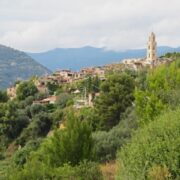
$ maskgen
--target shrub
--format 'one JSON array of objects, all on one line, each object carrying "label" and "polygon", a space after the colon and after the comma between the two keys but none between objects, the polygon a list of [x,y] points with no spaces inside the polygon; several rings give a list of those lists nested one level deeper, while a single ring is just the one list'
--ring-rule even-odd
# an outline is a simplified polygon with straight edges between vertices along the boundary
[{"label": "shrub", "polygon": [[68,164],[64,164],[63,166],[56,168],[49,167],[44,164],[36,159],[32,159],[31,161],[26,164],[25,164],[24,168],[20,169],[21,168],[15,168],[11,170],[8,174],[6,179],[11,180],[36,180],[53,179],[62,180],[66,179],[81,180],[85,180],[83,179],[90,180],[100,180],[102,179],[102,175],[100,171],[98,164],[91,162],[83,161],[82,163],[81,161],[79,165],[73,167]]},{"label": "shrub", "polygon": [[6,91],[1,91],[0,89],[0,103],[5,102],[9,101],[7,100],[9,99]]},{"label": "shrub", "polygon": [[30,109],[31,117],[32,117],[41,112],[46,110],[45,106],[44,106],[40,104],[35,104],[31,106]]},{"label": "shrub", "polygon": [[[131,143],[127,144],[119,153],[118,155],[119,169],[117,179],[132,179],[130,180],[137,179],[146,179],[150,175],[154,174],[155,170],[151,171],[154,166],[167,167],[168,171],[171,175],[171,179],[180,179],[180,150],[179,152],[180,146],[180,107],[175,111],[171,111],[167,112],[162,115],[156,120],[152,121],[141,129],[138,130],[132,139]],[[159,171],[156,167],[156,172],[159,173]],[[160,169],[165,172],[165,169]]]},{"label": "shrub", "polygon": [[160,66],[153,70],[149,71],[145,79],[144,87],[142,89],[141,85],[137,88],[136,89],[135,94],[135,98],[136,110],[143,123],[147,123],[147,122],[152,120],[166,109],[169,108],[173,109],[174,108],[180,103],[180,94],[179,96],[180,88],[180,68],[178,64],[179,64],[180,60],[176,60],[176,61],[170,64],[170,66],[164,65]]},{"label": "shrub", "polygon": [[124,119],[120,121],[120,123],[109,131],[110,132],[102,131],[98,131],[93,133],[93,142],[94,140],[93,152],[95,156],[95,159],[101,162],[102,162],[110,160],[115,159],[117,150],[122,147],[122,146],[126,141],[130,139],[132,133],[137,127],[137,123],[136,116],[134,110],[129,110],[126,112],[129,113],[127,116],[125,115]]},{"label": "shrub", "polygon": [[32,121],[30,123],[27,128],[23,129],[23,130],[20,136],[17,140],[17,143],[23,146],[26,145],[24,144],[30,140],[31,140],[35,139],[39,137],[45,137],[50,130],[51,129],[52,121],[48,114],[44,112],[42,112],[33,117]]},{"label": "shrub", "polygon": [[151,180],[169,180],[167,179],[171,178],[171,174],[169,172],[168,168],[165,166],[161,167],[163,166],[153,166],[155,167],[151,167],[153,168],[149,170],[148,175],[148,179]]},{"label": "shrub", "polygon": [[23,100],[27,98],[29,96],[34,96],[38,91],[38,90],[32,81],[24,81],[26,82],[21,82],[18,87],[17,90],[17,92],[16,92],[18,100]]},{"label": "shrub", "polygon": [[65,125],[65,129],[54,132],[54,135],[43,144],[41,150],[42,150],[41,154],[45,154],[44,159],[50,166],[54,166],[56,167],[61,166],[66,163],[70,163],[72,165],[76,165],[81,161],[85,159],[90,159],[91,155],[92,143],[93,145],[91,133],[91,128],[87,122],[79,120],[74,114],[69,114],[68,117],[67,124]]},{"label": "shrub", "polygon": [[69,104],[67,104],[72,98],[72,96],[70,94],[66,93],[61,93],[60,95],[59,93],[56,104],[59,106],[57,107],[63,108],[67,106]]},{"label": "shrub", "polygon": [[37,159],[32,159],[32,160],[25,164],[23,168],[17,167],[12,166],[11,169],[9,169],[6,175],[6,179],[9,180],[37,180],[52,179],[51,172],[52,170],[39,161],[35,160]]},{"label": "shrub", "polygon": [[41,141],[41,139],[35,139],[37,140],[32,140],[27,143],[26,146],[16,152],[13,157],[13,161],[16,165],[21,166],[25,164],[27,159],[32,151],[36,150],[39,146]]},{"label": "shrub", "polygon": [[97,163],[84,161],[82,162],[80,162],[80,164],[74,167],[71,166],[67,164],[62,167],[58,168],[54,171],[54,176],[58,179],[67,179],[82,180],[86,179],[87,180],[100,180],[102,179],[102,175],[100,171],[100,169]]},{"label": "shrub", "polygon": [[95,102],[95,108],[96,112],[99,117],[99,123],[101,127],[102,130],[108,130],[112,128],[114,126],[118,124],[122,117],[122,114],[126,111],[127,107],[131,106],[134,99],[133,92],[135,87],[135,83],[133,77],[125,73],[121,73],[123,74],[114,74],[110,76],[109,77],[106,81],[101,84],[101,91],[100,96],[98,96]]}]

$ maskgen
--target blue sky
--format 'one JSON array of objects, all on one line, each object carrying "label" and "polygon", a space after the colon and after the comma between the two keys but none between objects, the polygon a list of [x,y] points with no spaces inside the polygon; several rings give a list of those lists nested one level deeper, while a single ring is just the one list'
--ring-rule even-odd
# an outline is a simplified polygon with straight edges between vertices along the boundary
[{"label": "blue sky", "polygon": [[35,52],[44,51],[59,47],[61,48],[80,47],[88,45],[98,47],[104,47],[115,50],[121,50],[137,48],[141,48],[146,46],[147,38],[148,34],[153,30],[157,36],[158,45],[180,46],[180,0],[95,0],[0,0],[0,44],[2,44],[26,51]]}]

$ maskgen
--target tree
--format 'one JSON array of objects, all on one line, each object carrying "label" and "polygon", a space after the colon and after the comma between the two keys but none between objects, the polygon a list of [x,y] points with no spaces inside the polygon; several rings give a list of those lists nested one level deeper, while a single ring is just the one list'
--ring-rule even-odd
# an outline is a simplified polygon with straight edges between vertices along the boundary
[{"label": "tree", "polygon": [[52,95],[56,92],[54,91],[57,91],[59,87],[60,86],[55,83],[48,82],[47,85],[49,93]]},{"label": "tree", "polygon": [[136,111],[134,109],[130,108],[128,108],[119,124],[117,125],[107,132],[108,131],[99,131],[93,132],[92,136],[94,141],[93,152],[96,160],[97,160],[101,162],[105,162],[110,160],[114,160],[116,156],[117,150],[119,150],[131,137],[131,136],[136,128],[137,130],[137,118],[134,111]]},{"label": "tree", "polygon": [[45,137],[50,130],[51,129],[52,121],[52,120],[47,113],[43,112],[40,112],[40,113],[34,116],[31,121],[27,128],[24,128],[20,136],[17,141],[17,143],[23,146],[30,140],[34,140],[38,138],[39,137]]},{"label": "tree", "polygon": [[72,96],[70,94],[66,93],[60,93],[57,98],[56,104],[59,106],[57,107],[64,108],[66,107],[68,102],[71,100],[72,100]]},{"label": "tree", "polygon": [[102,129],[107,130],[108,130],[120,122],[121,116],[125,111],[127,107],[131,106],[134,99],[133,93],[135,85],[134,83],[134,79],[129,75],[125,73],[122,74],[114,74],[109,77],[106,81],[102,83],[101,88],[100,95],[97,99],[95,103],[95,109],[97,114],[98,114],[100,121],[100,125]]},{"label": "tree", "polygon": [[67,123],[65,129],[58,131],[55,132],[53,137],[50,138],[42,147],[42,152],[45,156],[44,155],[45,161],[50,165],[48,166],[57,167],[61,166],[66,163],[70,163],[72,166],[76,165],[81,161],[85,159],[90,159],[91,155],[92,143],[91,129],[87,122],[78,120],[74,114],[69,114],[68,117]]},{"label": "tree", "polygon": [[133,180],[140,179],[153,179],[159,175],[164,176],[159,179],[168,179],[169,177],[165,177],[164,175],[170,175],[170,177],[170,179],[180,179],[180,165],[179,167],[180,153],[179,149],[180,147],[180,123],[179,119],[180,115],[180,108],[177,108],[177,110],[165,112],[154,121],[149,121],[149,123],[144,126],[136,131],[136,132],[132,138],[131,142],[129,143],[121,149],[118,155],[118,162],[119,166],[118,175],[117,179],[129,179]]},{"label": "tree", "polygon": [[37,87],[36,87],[32,81],[24,81],[26,82],[21,82],[18,87],[17,90],[16,95],[17,93],[17,99],[19,100],[23,100],[27,98],[29,96],[34,96],[38,91]]},{"label": "tree", "polygon": [[99,92],[100,88],[101,81],[100,80],[98,77],[99,76],[93,77],[89,76],[88,78],[83,81],[82,81],[80,85],[79,85],[82,90],[82,86],[84,88],[86,88],[87,92],[90,93],[94,93]]},{"label": "tree", "polygon": [[28,124],[29,122],[29,118],[24,114],[18,111],[17,110],[17,104],[13,101],[9,101],[9,102],[4,104],[0,104],[0,116],[1,120],[0,127],[0,135],[4,135],[5,136],[10,140],[14,139],[14,138],[18,137],[18,136],[21,132]]},{"label": "tree", "polygon": [[5,91],[0,91],[0,103],[3,103],[8,101],[8,99],[7,92]]},{"label": "tree", "polygon": [[40,104],[35,104],[31,106],[30,109],[31,117],[33,117],[41,112],[45,112],[46,109],[45,106],[44,106]]},{"label": "tree", "polygon": [[150,120],[151,121],[165,109],[170,108],[175,108],[180,102],[180,94],[179,96],[180,88],[180,68],[178,65],[178,59],[174,62],[170,64],[172,65],[168,66],[164,65],[160,66],[155,69],[149,71],[145,79],[145,87],[143,88],[142,89],[141,85],[136,88],[135,94],[135,98],[136,110],[138,115],[141,120],[141,122],[145,123]]}]

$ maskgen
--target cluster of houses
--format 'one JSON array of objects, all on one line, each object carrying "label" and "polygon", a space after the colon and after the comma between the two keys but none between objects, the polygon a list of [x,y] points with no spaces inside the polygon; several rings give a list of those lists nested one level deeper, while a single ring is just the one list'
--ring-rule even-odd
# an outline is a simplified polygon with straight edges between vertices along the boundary
[{"label": "cluster of houses", "polygon": [[[66,84],[70,84],[76,82],[85,78],[89,76],[94,77],[98,76],[100,80],[105,80],[105,73],[111,70],[116,70],[116,69],[120,70],[128,69],[136,71],[140,70],[146,67],[151,68],[153,68],[160,65],[161,64],[167,64],[172,62],[172,59],[168,58],[158,58],[157,55],[157,47],[156,38],[154,33],[152,33],[149,37],[147,51],[147,57],[145,58],[131,59],[126,59],[121,62],[122,63],[115,64],[111,64],[99,67],[90,67],[82,69],[78,72],[76,72],[69,70],[61,70],[57,71],[53,74],[38,78],[34,82],[39,92],[43,93],[48,94],[48,83],[58,85]],[[95,97],[90,94],[88,96],[78,100],[74,103],[76,108],[80,108],[86,106],[92,106],[93,104],[92,103],[94,98]],[[48,96],[47,98],[37,101],[32,102],[35,104],[54,104],[57,100],[57,96]],[[16,90],[18,86],[17,84],[15,87],[8,88],[7,91],[8,96],[12,99],[16,97]],[[73,93],[78,94],[81,92],[77,90]]]},{"label": "cluster of houses", "polygon": [[103,67],[88,67],[90,68],[85,68],[78,72],[76,72],[69,70],[61,70],[57,71],[51,75],[49,75],[39,78],[36,82],[35,80],[35,84],[39,91],[45,93],[48,91],[47,87],[48,83],[59,85],[66,84],[70,84],[76,82],[80,80],[83,80],[85,77],[90,76],[94,77],[97,76],[101,79],[104,79],[105,77],[105,71]]},{"label": "cluster of houses", "polygon": [[[55,104],[57,100],[57,95],[49,96],[48,83],[58,85],[69,84],[82,80],[87,77],[91,76],[92,77],[97,77],[102,80],[106,79],[105,78],[105,68],[103,67],[87,67],[89,68],[85,68],[78,72],[76,72],[69,70],[60,70],[50,75],[48,75],[38,78],[34,80],[34,83],[37,88],[39,92],[46,94],[47,94],[47,98],[46,98],[39,100],[34,101],[33,104],[41,104],[45,105],[50,104]],[[80,108],[86,106],[92,106],[93,96],[90,94],[88,94],[87,97],[84,97],[76,101],[74,106],[77,108]],[[17,98],[16,97],[16,91],[18,87],[18,85],[17,85],[7,89],[7,93],[10,98],[11,99]],[[78,89],[72,93],[77,95],[81,93],[80,92]]]}]

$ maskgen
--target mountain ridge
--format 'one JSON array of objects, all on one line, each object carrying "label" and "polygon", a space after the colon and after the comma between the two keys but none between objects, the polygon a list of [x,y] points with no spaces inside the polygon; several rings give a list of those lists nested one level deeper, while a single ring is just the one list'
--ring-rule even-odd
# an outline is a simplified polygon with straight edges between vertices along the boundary
[{"label": "mountain ridge", "polygon": [[50,69],[49,71],[47,68],[40,64],[25,53],[21,51],[17,50],[13,48],[2,45],[0,45],[0,89],[3,89],[13,85],[16,80],[20,79],[24,80],[29,78],[34,75],[38,75],[39,76],[50,73]]},{"label": "mountain ridge", "polygon": [[[39,63],[46,67],[50,68],[53,72],[54,71],[58,69],[67,69],[78,70],[85,67],[94,66],[99,66],[107,64],[119,62],[124,59],[131,58],[141,58],[146,57],[146,49],[131,49],[123,51],[118,51],[108,50],[105,48],[97,48],[90,46],[84,46],[86,47],[76,48],[56,48],[45,52],[37,53],[26,53],[29,55]],[[162,46],[158,47],[158,56],[164,55],[165,53],[170,52],[180,52],[180,47],[174,48],[167,46]]]}]

